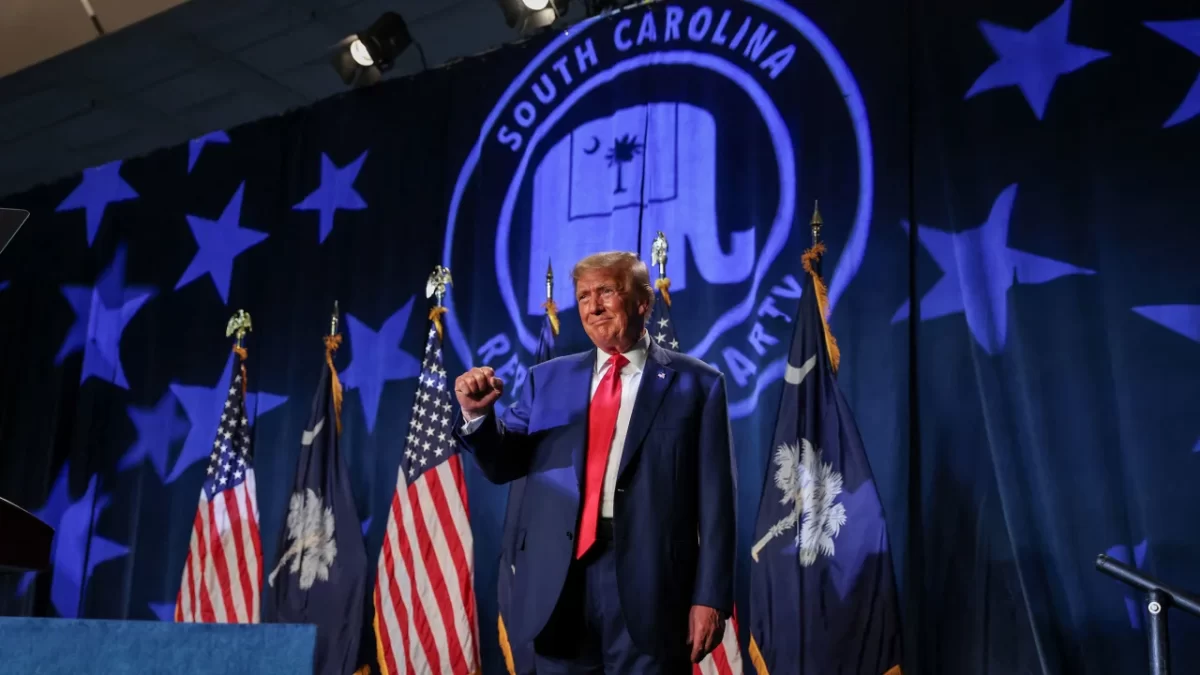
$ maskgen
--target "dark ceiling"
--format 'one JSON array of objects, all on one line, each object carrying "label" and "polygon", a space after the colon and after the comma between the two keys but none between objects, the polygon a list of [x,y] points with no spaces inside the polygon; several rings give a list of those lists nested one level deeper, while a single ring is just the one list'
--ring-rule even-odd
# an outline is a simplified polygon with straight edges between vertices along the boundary
[{"label": "dark ceiling", "polygon": [[[368,26],[386,10],[403,15],[414,39],[422,45],[430,68],[517,39],[494,0],[191,0],[0,79],[0,195],[12,194],[86,168],[184,142],[205,133],[301,107],[347,89],[329,64],[329,48],[341,39]],[[398,58],[388,78],[401,77],[421,70],[419,51],[412,47]]]}]

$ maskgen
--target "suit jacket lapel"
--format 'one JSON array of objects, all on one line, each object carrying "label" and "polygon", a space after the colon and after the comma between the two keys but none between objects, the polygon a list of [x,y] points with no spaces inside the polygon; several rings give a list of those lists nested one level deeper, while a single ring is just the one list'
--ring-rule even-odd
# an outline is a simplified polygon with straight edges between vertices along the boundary
[{"label": "suit jacket lapel", "polygon": [[670,362],[670,357],[651,340],[646,361],[627,432],[618,472],[619,480],[642,447],[642,442],[652,425],[658,411],[674,378],[675,371],[667,366]]}]

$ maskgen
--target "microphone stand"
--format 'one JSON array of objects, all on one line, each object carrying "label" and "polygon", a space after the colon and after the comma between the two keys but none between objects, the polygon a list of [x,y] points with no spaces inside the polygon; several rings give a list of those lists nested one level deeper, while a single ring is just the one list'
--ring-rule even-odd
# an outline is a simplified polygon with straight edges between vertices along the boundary
[{"label": "microphone stand", "polygon": [[1172,588],[1105,554],[1099,554],[1095,563],[1098,570],[1136,589],[1145,593],[1145,607],[1149,615],[1148,628],[1150,672],[1153,675],[1170,675],[1167,609],[1176,606],[1200,618],[1200,599]]}]

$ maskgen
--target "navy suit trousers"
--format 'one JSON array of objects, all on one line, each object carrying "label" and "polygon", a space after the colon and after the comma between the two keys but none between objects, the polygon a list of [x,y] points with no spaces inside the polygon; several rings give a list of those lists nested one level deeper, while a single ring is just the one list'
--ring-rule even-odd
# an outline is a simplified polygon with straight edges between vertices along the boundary
[{"label": "navy suit trousers", "polygon": [[645,654],[636,647],[627,629],[618,594],[616,557],[610,541],[600,540],[584,558],[571,562],[566,583],[550,621],[534,642],[536,671],[540,675],[689,675],[694,671],[689,661],[670,662]]}]

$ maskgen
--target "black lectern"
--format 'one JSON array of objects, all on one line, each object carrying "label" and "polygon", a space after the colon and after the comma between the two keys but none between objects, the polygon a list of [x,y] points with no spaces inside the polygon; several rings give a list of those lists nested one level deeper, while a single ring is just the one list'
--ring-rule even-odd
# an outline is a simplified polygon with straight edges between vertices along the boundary
[{"label": "black lectern", "polygon": [[0,208],[0,253],[3,252],[7,245],[15,236],[17,232],[29,217],[29,212],[23,210]]},{"label": "black lectern", "polygon": [[38,571],[49,569],[50,564],[50,552],[54,529],[20,507],[0,497],[0,573],[13,572]]},{"label": "black lectern", "polygon": [[[44,570],[49,568],[50,547],[54,529],[16,505],[0,497],[0,573]],[[0,253],[3,251],[29,217],[29,211],[0,208]]]}]

